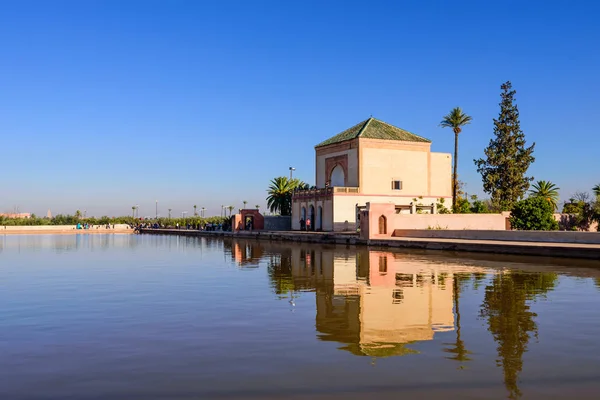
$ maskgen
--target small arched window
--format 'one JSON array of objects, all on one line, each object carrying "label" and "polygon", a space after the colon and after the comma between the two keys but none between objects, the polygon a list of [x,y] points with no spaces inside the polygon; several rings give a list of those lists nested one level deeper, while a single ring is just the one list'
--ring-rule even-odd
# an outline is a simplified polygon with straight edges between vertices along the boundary
[{"label": "small arched window", "polygon": [[379,234],[387,234],[387,220],[385,216],[383,215],[382,214],[379,218]]}]

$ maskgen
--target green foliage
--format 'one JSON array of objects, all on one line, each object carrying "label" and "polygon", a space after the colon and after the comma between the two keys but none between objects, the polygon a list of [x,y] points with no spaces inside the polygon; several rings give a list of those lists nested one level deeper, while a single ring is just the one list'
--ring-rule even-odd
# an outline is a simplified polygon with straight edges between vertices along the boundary
[{"label": "green foliage", "polygon": [[291,215],[291,211],[292,195],[294,190],[298,190],[300,189],[305,190],[309,188],[307,184],[296,178],[290,179],[284,176],[280,177],[277,177],[271,180],[268,190],[267,205],[270,211],[285,216]]},{"label": "green foliage", "polygon": [[592,190],[594,193],[596,197],[600,197],[600,184],[595,185],[592,189]]},{"label": "green foliage", "polygon": [[452,129],[455,135],[454,149],[453,170],[452,184],[453,190],[453,209],[456,209],[458,193],[458,177],[457,173],[458,159],[458,135],[462,132],[462,127],[471,123],[472,117],[463,112],[460,107],[454,107],[449,114],[445,115],[439,125],[444,128],[447,127]]},{"label": "green foliage", "polygon": [[449,214],[452,212],[446,207],[445,203],[445,199],[443,198],[439,198],[436,204],[438,214]]},{"label": "green foliage", "polygon": [[460,197],[456,200],[456,204],[453,208],[453,212],[456,213],[463,213],[461,214],[467,213],[471,213],[471,206],[468,199]]},{"label": "green foliage", "polygon": [[28,226],[51,225],[75,225],[78,223],[86,223],[90,225],[104,225],[127,224],[131,226],[137,225],[141,222],[157,222],[163,226],[175,226],[178,222],[182,227],[189,223],[195,225],[204,225],[208,223],[217,224],[222,224],[228,222],[230,218],[217,216],[204,218],[199,216],[182,218],[161,218],[149,220],[141,220],[128,216],[111,217],[105,216],[97,218],[93,217],[85,218],[79,218],[75,215],[69,215],[57,214],[52,219],[35,217],[36,218],[21,219],[0,217],[0,226]]},{"label": "green foliage", "polygon": [[558,208],[559,191],[561,189],[553,183],[549,181],[545,181],[541,180],[533,184],[530,193],[533,196],[541,197],[545,199],[552,204],[554,211]]},{"label": "green foliage", "polygon": [[569,201],[564,203],[562,211],[563,215],[561,218],[560,225],[561,229],[572,230],[589,231],[591,224],[595,221],[599,223],[599,227],[598,229],[600,232],[600,195],[596,195],[594,200],[590,200],[590,195],[586,192],[576,192]]},{"label": "green foliage", "polygon": [[510,221],[512,229],[521,230],[542,230],[546,231],[551,230],[557,230],[559,226],[553,215],[554,210],[552,205],[545,198],[533,196],[516,203],[511,211]]},{"label": "green foliage", "polygon": [[525,136],[520,127],[519,112],[514,100],[515,93],[510,82],[506,82],[501,87],[502,91],[501,96],[499,119],[494,119],[494,135],[484,152],[486,159],[474,160],[478,171],[482,177],[484,191],[490,195],[495,211],[510,210],[519,199],[523,198],[533,178],[525,175],[529,167],[535,160],[533,154],[535,143],[527,148]]},{"label": "green foliage", "polygon": [[474,195],[470,197],[472,201],[470,209],[472,213],[489,213],[490,211],[485,201],[480,200]]}]

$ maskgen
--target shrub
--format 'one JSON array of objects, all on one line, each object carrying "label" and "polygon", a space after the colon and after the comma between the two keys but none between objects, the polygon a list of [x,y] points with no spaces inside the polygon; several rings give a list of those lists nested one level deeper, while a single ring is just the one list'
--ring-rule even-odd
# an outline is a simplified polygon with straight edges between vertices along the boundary
[{"label": "shrub", "polygon": [[521,230],[558,230],[558,222],[554,219],[553,214],[554,210],[552,204],[542,197],[530,197],[516,203],[511,211],[510,221],[512,229]]}]

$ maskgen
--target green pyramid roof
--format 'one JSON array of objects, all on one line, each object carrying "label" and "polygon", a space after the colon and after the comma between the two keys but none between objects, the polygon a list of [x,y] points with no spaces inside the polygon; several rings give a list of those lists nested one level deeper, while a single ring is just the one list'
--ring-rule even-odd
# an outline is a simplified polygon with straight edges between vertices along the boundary
[{"label": "green pyramid roof", "polygon": [[431,143],[431,141],[427,139],[397,127],[371,117],[344,131],[320,143],[314,147],[319,147],[342,142],[360,137],[361,138],[366,138],[386,140],[407,141],[414,142]]}]

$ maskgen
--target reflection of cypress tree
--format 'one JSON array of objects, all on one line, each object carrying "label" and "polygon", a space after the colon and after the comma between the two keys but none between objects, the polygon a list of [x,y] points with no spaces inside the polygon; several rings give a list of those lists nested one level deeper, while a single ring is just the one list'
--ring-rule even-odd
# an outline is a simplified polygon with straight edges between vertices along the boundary
[{"label": "reflection of cypress tree", "polygon": [[456,316],[456,338],[455,343],[446,343],[446,345],[452,346],[443,350],[454,355],[446,358],[462,362],[471,360],[468,356],[471,352],[467,350],[463,340],[461,338],[461,317],[459,305],[459,299],[461,290],[470,279],[469,274],[461,274],[459,273],[454,275],[453,280],[453,289],[454,309]]},{"label": "reflection of cypress tree", "polygon": [[267,269],[272,288],[277,295],[284,295],[296,289],[295,288],[292,272],[291,257],[291,253],[282,251],[279,257],[275,256],[272,256],[269,262]]},{"label": "reflection of cypress tree", "polygon": [[531,333],[537,336],[537,326],[534,319],[537,315],[531,311],[527,302],[553,289],[557,278],[555,273],[536,273],[510,272],[497,274],[487,287],[481,310],[481,316],[488,319],[488,328],[498,345],[497,349],[499,358],[496,363],[503,368],[505,386],[511,399],[519,398],[521,393],[518,387],[518,375],[522,370],[523,364],[522,357],[527,348]]}]

